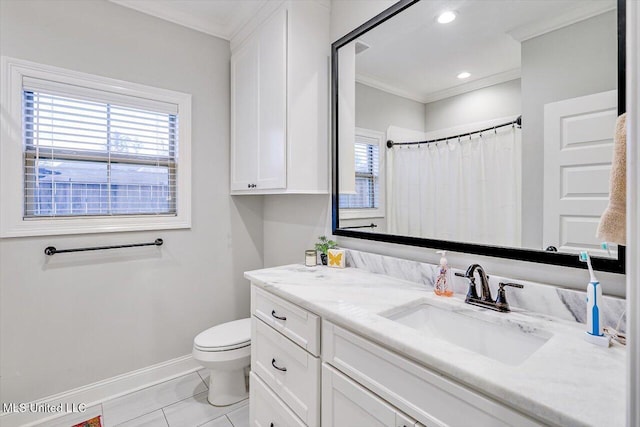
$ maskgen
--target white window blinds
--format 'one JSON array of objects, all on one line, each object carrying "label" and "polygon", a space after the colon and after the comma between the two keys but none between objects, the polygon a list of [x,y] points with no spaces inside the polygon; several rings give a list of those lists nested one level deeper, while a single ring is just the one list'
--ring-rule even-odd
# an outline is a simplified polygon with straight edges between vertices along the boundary
[{"label": "white window blinds", "polygon": [[373,209],[379,207],[379,145],[356,141],[354,145],[355,155],[355,178],[356,194],[341,194],[339,203],[340,209]]},{"label": "white window blinds", "polygon": [[24,218],[71,216],[153,215],[176,215],[178,121],[177,106],[169,103],[25,77],[22,90],[24,154]]}]

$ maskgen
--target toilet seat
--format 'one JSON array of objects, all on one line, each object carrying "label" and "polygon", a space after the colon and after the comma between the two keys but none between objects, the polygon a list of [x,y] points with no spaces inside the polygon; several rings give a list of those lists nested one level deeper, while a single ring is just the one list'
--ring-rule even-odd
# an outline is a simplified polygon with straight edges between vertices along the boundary
[{"label": "toilet seat", "polygon": [[207,352],[218,352],[234,350],[250,346],[251,322],[251,318],[246,318],[218,325],[208,329],[197,335],[194,340],[194,348],[200,351]]}]

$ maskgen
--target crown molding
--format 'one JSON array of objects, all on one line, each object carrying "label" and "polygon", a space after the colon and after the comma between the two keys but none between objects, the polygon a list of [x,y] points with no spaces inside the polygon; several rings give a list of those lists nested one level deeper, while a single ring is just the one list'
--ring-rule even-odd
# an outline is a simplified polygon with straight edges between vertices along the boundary
[{"label": "crown molding", "polygon": [[425,104],[480,89],[520,78],[521,74],[520,68],[517,68],[478,79],[449,88],[422,95],[384,83],[370,76],[360,74],[356,75],[356,82],[394,95]]},{"label": "crown molding", "polygon": [[232,52],[236,50],[264,21],[276,11],[282,7],[286,0],[272,0],[263,2],[265,3],[248,19],[242,25],[237,27],[231,34],[229,39],[230,41],[230,47]]},{"label": "crown molding", "polygon": [[583,1],[578,5],[558,15],[550,16],[546,19],[517,27],[507,33],[518,42],[522,42],[544,34],[576,23],[616,9],[616,2],[602,1]]},{"label": "crown molding", "polygon": [[519,68],[514,69],[481,78],[446,89],[426,94],[423,98],[423,103],[428,103],[440,100],[458,95],[476,90],[495,85],[520,78],[521,76],[521,69]]},{"label": "crown molding", "polygon": [[425,103],[424,98],[417,94],[413,92],[390,85],[372,77],[367,75],[361,74],[356,74],[356,82],[394,95],[414,101],[422,103]]},{"label": "crown molding", "polygon": [[[253,10],[237,17],[222,25],[211,22],[205,17],[169,6],[165,3],[158,2],[151,0],[108,0],[111,2],[137,11],[149,15],[207,34],[230,41],[237,46],[268,16],[286,0],[252,0],[255,5]],[[312,0],[326,8],[331,8],[330,0]]]},{"label": "crown molding", "polygon": [[201,32],[226,40],[231,40],[234,35],[242,29],[265,4],[270,2],[267,0],[255,0],[256,4],[255,10],[247,16],[239,17],[238,19],[232,20],[223,25],[219,25],[208,20],[206,18],[192,13],[181,11],[160,2],[133,0],[108,0],[113,3],[128,8]]}]

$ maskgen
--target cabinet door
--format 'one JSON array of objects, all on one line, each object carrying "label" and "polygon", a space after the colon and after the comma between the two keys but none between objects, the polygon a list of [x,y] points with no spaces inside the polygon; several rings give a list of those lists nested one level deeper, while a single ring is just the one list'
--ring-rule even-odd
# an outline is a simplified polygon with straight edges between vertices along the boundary
[{"label": "cabinet door", "polygon": [[249,426],[254,427],[305,427],[305,425],[277,395],[252,371],[250,374],[250,419]]},{"label": "cabinet door", "polygon": [[287,9],[281,9],[266,21],[259,30],[259,91],[257,95],[259,99],[259,129],[257,153],[256,190],[286,188],[286,151],[287,125],[286,116],[287,76]]},{"label": "cabinet door", "polygon": [[231,56],[231,173],[231,190],[249,190],[256,183],[258,162],[259,118],[258,92],[259,88],[259,46],[257,38],[250,40]]},{"label": "cabinet door", "polygon": [[322,427],[411,427],[416,426],[416,422],[361,386],[328,365],[323,363],[322,368]]},{"label": "cabinet door", "polygon": [[267,20],[231,57],[231,190],[242,190],[250,192],[257,190],[286,189],[287,145],[286,119],[287,73],[287,9],[281,9]]}]

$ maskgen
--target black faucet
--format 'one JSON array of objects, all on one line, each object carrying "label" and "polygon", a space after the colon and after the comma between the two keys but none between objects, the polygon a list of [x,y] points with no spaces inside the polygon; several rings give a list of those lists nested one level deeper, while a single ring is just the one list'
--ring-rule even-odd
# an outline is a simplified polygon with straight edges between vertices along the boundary
[{"label": "black faucet", "polygon": [[[471,264],[468,268],[465,274],[466,277],[474,277],[474,273],[477,271],[480,277],[481,293],[481,300],[488,302],[493,302],[489,285],[489,281],[484,269],[481,265],[477,264]],[[475,290],[475,283],[473,286]]]},{"label": "black faucet", "polygon": [[[519,288],[524,288],[521,284],[499,282],[499,286],[498,295],[495,301],[492,299],[489,283],[489,277],[482,266],[478,264],[471,264],[465,273],[455,273],[456,276],[465,277],[469,280],[469,288],[465,300],[466,303],[502,312],[509,312],[510,308],[507,302],[504,287],[509,286]],[[475,281],[475,272],[479,272],[481,288],[481,297],[478,296]]]}]

